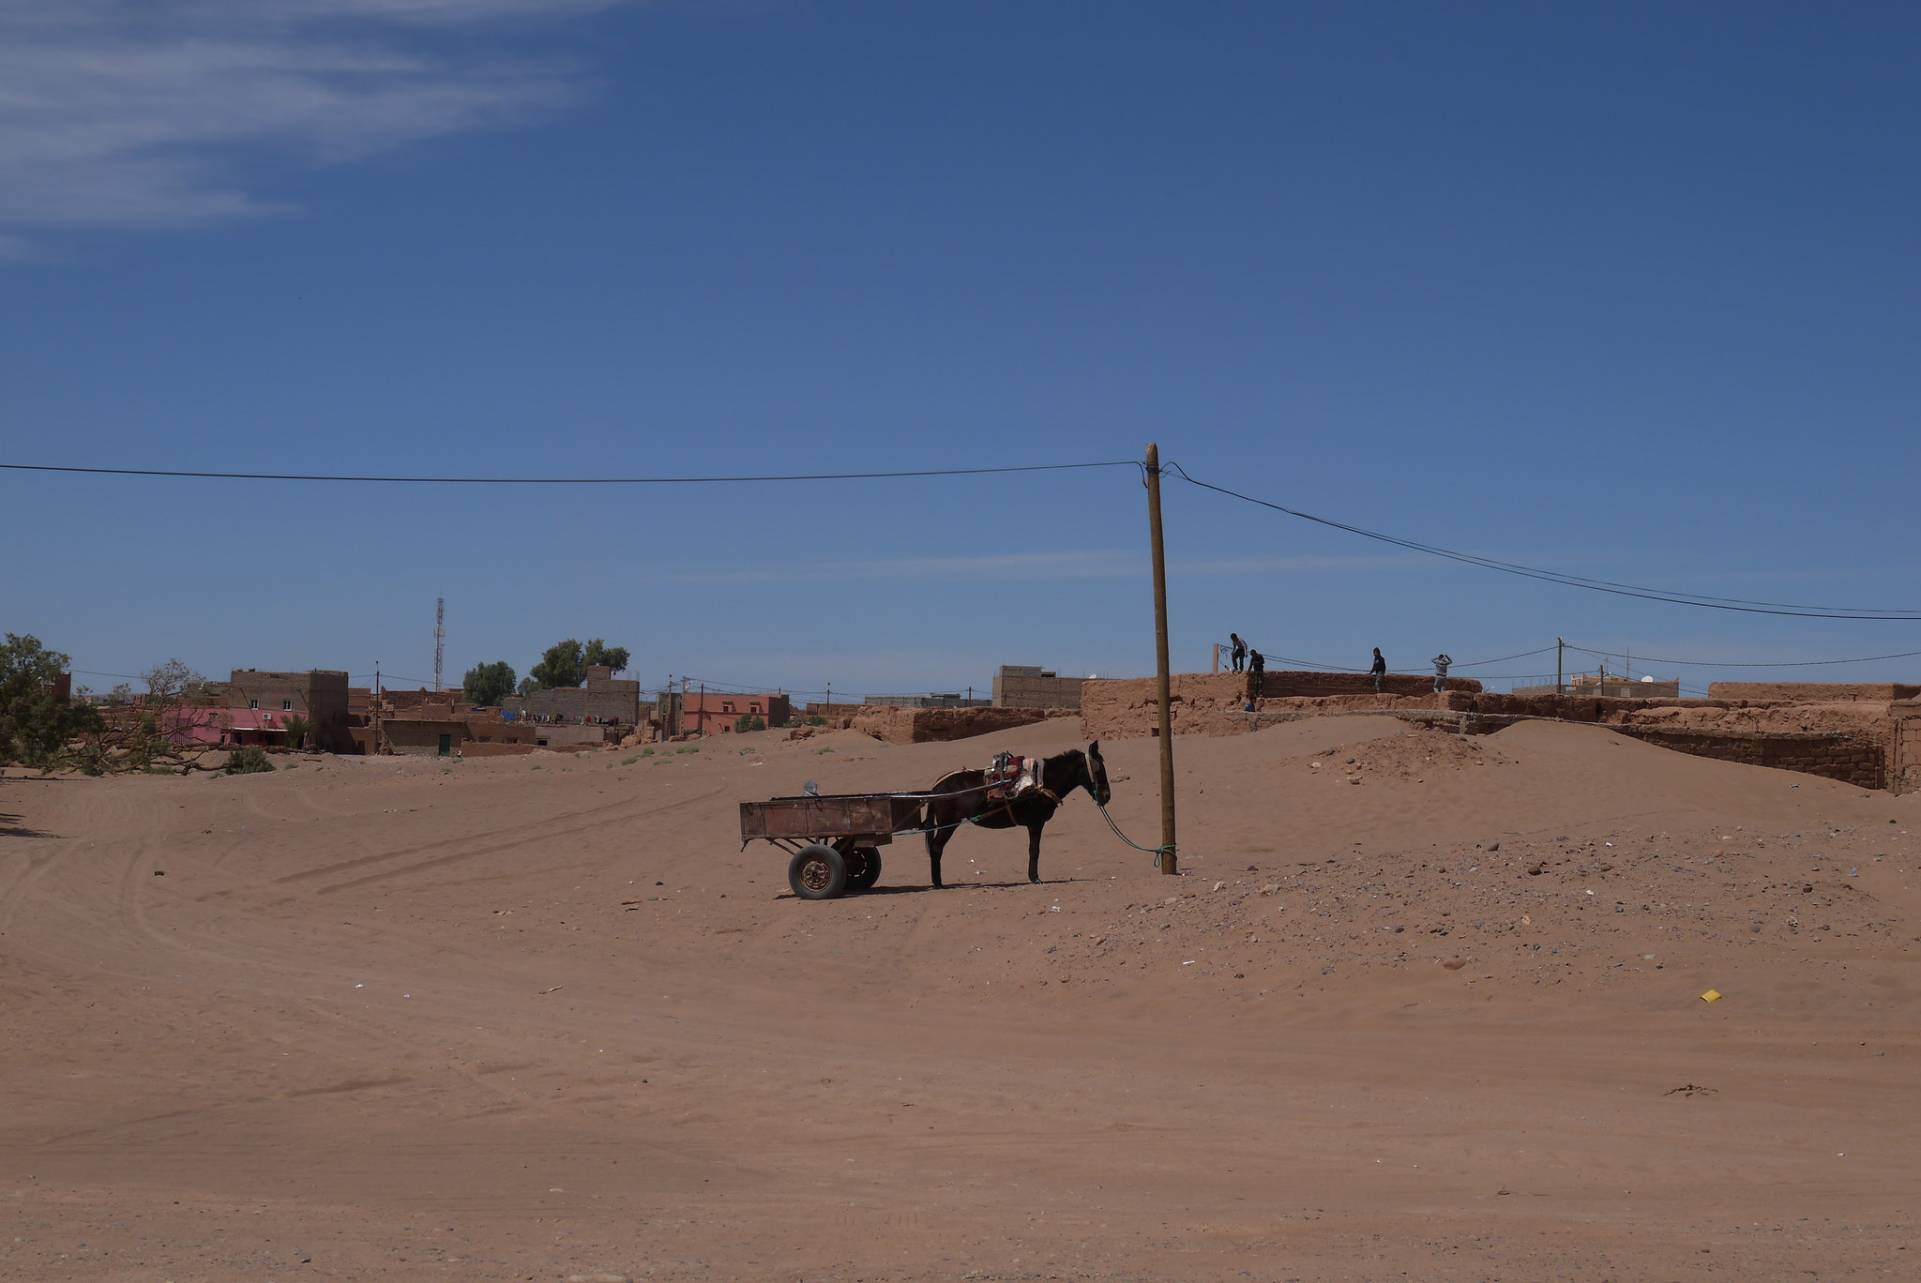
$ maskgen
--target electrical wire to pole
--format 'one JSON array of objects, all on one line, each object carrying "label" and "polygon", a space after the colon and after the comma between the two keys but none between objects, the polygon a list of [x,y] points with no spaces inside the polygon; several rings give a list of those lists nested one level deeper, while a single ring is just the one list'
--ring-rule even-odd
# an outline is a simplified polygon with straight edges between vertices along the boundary
[{"label": "electrical wire to pole", "polygon": [[1377,531],[1306,512],[1193,477],[1175,462],[1162,469],[1194,486],[1285,515],[1413,551],[1508,574],[1611,595],[1737,613],[1795,617],[1890,622],[1921,622],[1921,611],[1906,608],[1824,607],[1717,597],[1663,590],[1637,585],[1597,579],[1480,556]]},{"label": "electrical wire to pole", "polygon": [[1107,460],[1045,464],[793,474],[685,475],[590,477],[435,476],[431,475],[263,473],[200,470],[122,468],[90,466],[0,463],[0,470],[46,473],[149,478],[254,481],[486,486],[656,486],[874,480],[999,475],[1118,468],[1141,468],[1137,460]]},{"label": "electrical wire to pole", "polygon": [[[876,480],[981,476],[1129,468],[1146,469],[1136,460],[1096,460],[1045,464],[811,473],[550,477],[295,473],[133,468],[3,462],[0,471],[138,478],[468,486],[656,486]],[[1176,461],[1161,470],[1200,488],[1309,522],[1417,552],[1520,577],[1619,596],[1706,609],[1788,617],[1921,623],[1921,609],[1807,605],[1682,592],[1589,577],[1468,553],[1319,516],[1192,476]]]},{"label": "electrical wire to pole", "polygon": [[[1877,655],[1815,660],[1791,661],[1705,661],[1642,656],[1638,658],[1640,663],[1715,668],[1797,668],[1864,663],[1921,657],[1921,650]],[[1606,658],[1623,657],[1623,652],[1605,651],[1568,643],[1566,649]]]}]

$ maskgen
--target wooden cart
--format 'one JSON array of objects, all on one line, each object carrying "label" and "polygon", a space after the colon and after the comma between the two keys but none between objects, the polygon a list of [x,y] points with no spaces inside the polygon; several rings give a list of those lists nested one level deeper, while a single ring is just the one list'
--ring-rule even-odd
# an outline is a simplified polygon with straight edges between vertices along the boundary
[{"label": "wooden cart", "polygon": [[758,838],[789,852],[788,881],[797,898],[813,900],[835,898],[851,890],[866,890],[877,883],[882,868],[879,847],[890,843],[895,835],[920,831],[925,794],[867,794],[783,797],[740,804],[742,846]]}]

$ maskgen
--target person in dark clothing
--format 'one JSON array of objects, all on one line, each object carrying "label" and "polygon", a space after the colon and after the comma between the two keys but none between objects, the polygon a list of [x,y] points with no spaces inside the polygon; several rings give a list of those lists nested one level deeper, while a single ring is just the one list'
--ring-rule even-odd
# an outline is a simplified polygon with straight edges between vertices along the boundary
[{"label": "person in dark clothing", "polygon": [[1232,671],[1236,673],[1242,672],[1246,661],[1248,648],[1246,643],[1234,633],[1230,633]]},{"label": "person in dark clothing", "polygon": [[1264,658],[1258,650],[1252,650],[1248,656],[1246,674],[1247,710],[1253,711],[1258,700],[1262,698],[1264,683]]},{"label": "person in dark clothing", "polygon": [[1383,689],[1383,681],[1387,671],[1387,665],[1380,648],[1376,647],[1373,650],[1373,658],[1370,672],[1374,680],[1375,688],[1378,694]]}]

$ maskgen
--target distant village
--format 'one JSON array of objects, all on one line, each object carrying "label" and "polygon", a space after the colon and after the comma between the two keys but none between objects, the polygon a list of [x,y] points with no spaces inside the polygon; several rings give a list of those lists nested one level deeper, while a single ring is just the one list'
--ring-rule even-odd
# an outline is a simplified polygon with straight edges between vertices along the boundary
[{"label": "distant village", "polygon": [[567,751],[684,740],[801,724],[820,726],[847,724],[866,709],[1017,709],[1078,711],[1084,677],[1063,677],[1037,666],[1003,665],[995,673],[986,699],[960,692],[873,695],[801,704],[781,690],[751,692],[707,690],[691,680],[644,693],[641,681],[620,678],[609,664],[589,664],[579,685],[550,687],[522,683],[521,690],[491,704],[469,701],[466,689],[399,689],[352,684],[347,671],[235,669],[225,681],[196,682],[178,691],[82,695],[109,723],[153,718],[155,733],[180,749],[300,749],[346,755],[507,756],[544,750]]}]

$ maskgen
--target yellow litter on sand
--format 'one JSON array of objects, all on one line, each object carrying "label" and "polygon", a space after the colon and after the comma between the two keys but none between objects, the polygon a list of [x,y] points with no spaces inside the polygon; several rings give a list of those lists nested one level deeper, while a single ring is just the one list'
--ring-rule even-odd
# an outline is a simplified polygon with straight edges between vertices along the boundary
[{"label": "yellow litter on sand", "polygon": [[1724,996],[1717,990],[1711,988],[1700,995],[1702,1001],[1708,1003],[1712,1003],[1720,1000]]}]

